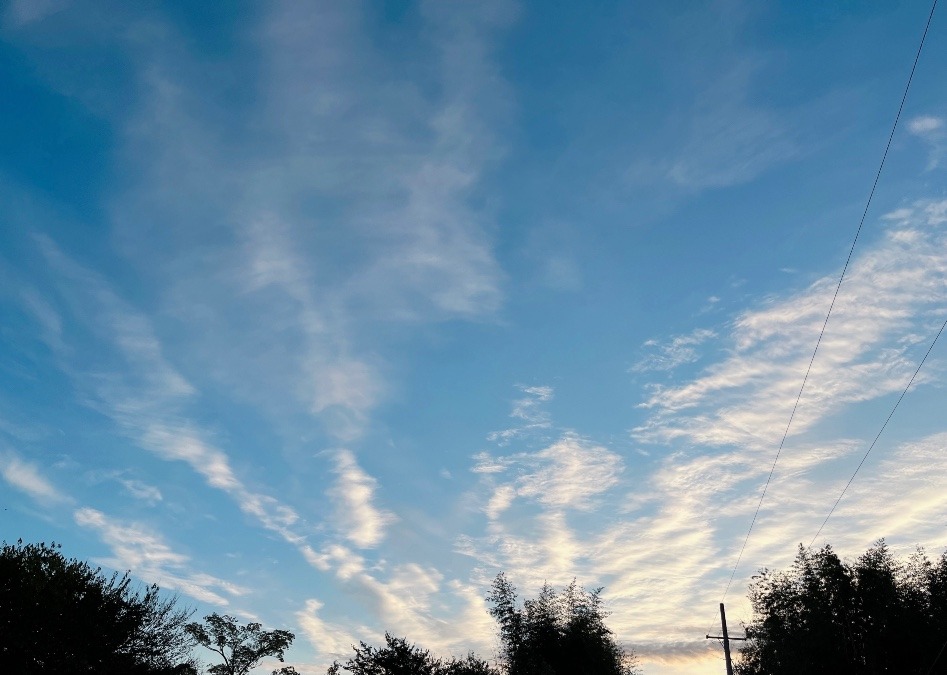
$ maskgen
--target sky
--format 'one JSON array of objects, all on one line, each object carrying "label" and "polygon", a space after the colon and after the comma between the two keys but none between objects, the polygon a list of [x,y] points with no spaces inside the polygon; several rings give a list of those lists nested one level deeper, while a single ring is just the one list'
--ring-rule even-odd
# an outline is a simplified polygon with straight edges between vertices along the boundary
[{"label": "sky", "polygon": [[[9,0],[0,9],[0,539],[61,542],[65,554],[160,584],[199,616],[219,611],[298,634],[286,662],[316,674],[360,640],[377,644],[387,630],[445,656],[473,651],[492,659],[498,642],[483,598],[500,570],[529,598],[545,583],[603,587],[611,627],[650,675],[722,673],[717,611],[781,441],[870,191],[931,5],[920,0],[651,2],[451,1],[156,3]],[[726,598],[731,631],[752,619],[746,589],[761,568],[787,568],[801,543],[829,544],[850,560],[882,536],[898,555],[922,546],[934,557],[947,547],[947,344],[938,343],[827,525],[815,534],[947,317],[947,160],[947,17],[935,15],[891,149],[761,509]]]}]

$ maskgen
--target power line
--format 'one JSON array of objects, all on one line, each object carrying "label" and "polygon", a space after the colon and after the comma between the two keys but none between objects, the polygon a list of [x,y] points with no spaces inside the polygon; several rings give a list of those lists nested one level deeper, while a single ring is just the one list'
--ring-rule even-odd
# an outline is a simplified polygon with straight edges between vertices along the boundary
[{"label": "power line", "polygon": [[808,546],[810,549],[826,524],[857,475],[903,399],[907,393],[947,325],[947,318],[942,325],[930,344],[927,351],[894,405],[871,444],[854,471],[820,527]]},{"label": "power line", "polygon": [[927,675],[931,675],[933,672],[935,667],[944,651],[945,648],[947,648],[947,641],[945,641],[937,655],[931,665],[926,674]]},{"label": "power line", "polygon": [[787,424],[746,536],[726,586],[721,603],[725,600],[731,586],[752,532],[796,413],[816,356],[820,347],[826,328],[832,313],[844,279],[853,256],[854,251],[865,221],[893,140],[894,135],[901,117],[923,47],[926,40],[938,0],[933,0],[931,8],[890,133],[858,226],[826,316]]}]

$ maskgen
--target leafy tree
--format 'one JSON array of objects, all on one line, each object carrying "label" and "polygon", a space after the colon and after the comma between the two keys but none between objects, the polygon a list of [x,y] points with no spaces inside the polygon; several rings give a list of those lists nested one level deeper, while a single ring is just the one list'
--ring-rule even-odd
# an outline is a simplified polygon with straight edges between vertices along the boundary
[{"label": "leafy tree", "polygon": [[163,598],[158,587],[153,585],[140,590],[133,589],[129,574],[105,576],[100,569],[62,555],[57,544],[25,544],[19,541],[15,544],[3,543],[0,549],[0,658],[4,671],[26,675],[37,673],[83,673],[135,675],[163,675],[193,672],[193,665],[186,661],[192,642],[184,628],[190,613],[177,608],[175,599]]},{"label": "leafy tree", "polygon": [[360,647],[353,647],[355,655],[343,663],[336,662],[327,670],[327,675],[340,675],[344,671],[353,675],[499,675],[486,662],[469,653],[464,659],[452,658],[446,661],[434,657],[429,651],[408,643],[405,638],[397,638],[385,633],[385,647],[377,648],[360,641]]},{"label": "leafy tree", "polygon": [[749,592],[755,618],[746,628],[747,641],[736,669],[740,675],[825,674],[857,675],[930,673],[947,674],[947,662],[938,662],[934,670],[929,670],[947,636],[947,557],[943,556],[933,565],[921,550],[904,561],[895,559],[882,539],[851,564],[841,561],[829,545],[813,553],[801,546],[791,570],[780,572],[763,571]]},{"label": "leafy tree", "polygon": [[470,651],[462,660],[454,657],[443,663],[439,675],[499,675],[498,671],[489,665],[487,661],[481,659]]},{"label": "leafy tree", "polygon": [[[214,613],[204,617],[204,623],[187,623],[186,630],[198,644],[216,653],[223,659],[223,663],[211,666],[208,671],[212,675],[245,675],[265,657],[274,656],[280,661],[284,661],[284,652],[291,644],[295,637],[294,633],[284,630],[263,631],[260,623],[239,624],[237,619],[231,616]],[[284,668],[274,672],[287,674],[295,671]]]},{"label": "leafy tree", "polygon": [[500,656],[508,675],[630,675],[636,674],[635,657],[620,646],[605,623],[606,614],[601,597],[601,589],[586,591],[573,582],[560,593],[545,584],[537,598],[525,600],[520,609],[514,587],[502,573],[495,578],[489,598],[490,612],[497,622],[501,645]]}]

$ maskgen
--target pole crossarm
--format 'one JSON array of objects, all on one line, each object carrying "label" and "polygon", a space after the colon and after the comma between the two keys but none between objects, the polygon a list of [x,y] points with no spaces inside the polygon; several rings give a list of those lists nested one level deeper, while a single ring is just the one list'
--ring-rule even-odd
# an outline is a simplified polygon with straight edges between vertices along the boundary
[{"label": "pole crossarm", "polygon": [[724,636],[712,636],[708,634],[704,637],[707,639],[719,639],[717,640],[727,639],[731,641],[738,641],[736,640],[743,641],[750,639],[746,637],[737,637],[729,636],[725,638]]},{"label": "pole crossarm", "polygon": [[707,639],[717,639],[721,640],[723,645],[725,658],[726,670],[727,675],[734,675],[730,647],[730,640],[746,640],[746,637],[736,638],[730,638],[726,621],[725,607],[722,601],[719,606],[721,621],[722,636],[712,636],[708,634],[706,636]]}]

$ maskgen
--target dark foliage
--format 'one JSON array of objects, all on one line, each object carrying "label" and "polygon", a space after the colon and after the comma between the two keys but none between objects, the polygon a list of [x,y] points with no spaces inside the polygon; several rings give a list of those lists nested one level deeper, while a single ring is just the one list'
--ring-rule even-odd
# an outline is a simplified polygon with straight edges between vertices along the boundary
[{"label": "dark foliage", "polygon": [[386,645],[382,648],[376,648],[361,642],[359,647],[353,647],[355,655],[343,663],[336,662],[329,669],[327,675],[340,675],[344,672],[353,675],[499,675],[490,665],[472,654],[463,659],[452,658],[446,661],[434,657],[429,651],[408,643],[405,638],[396,638],[386,633],[385,637]]},{"label": "dark foliage", "polygon": [[79,561],[66,559],[55,544],[24,544],[19,540],[16,545],[3,543],[0,553],[0,661],[5,672],[27,675],[43,673],[150,675],[167,675],[195,672],[187,659],[192,643],[184,628],[190,613],[175,608],[175,599],[162,599],[157,585],[133,590],[129,574],[105,577],[100,569]]},{"label": "dark foliage", "polygon": [[501,572],[495,580],[488,600],[491,604],[490,613],[497,620],[501,647],[500,657],[508,675],[632,675],[636,673],[634,656],[620,646],[605,623],[606,614],[601,597],[601,589],[588,592],[572,583],[559,594],[546,584],[536,599],[524,601],[522,609],[518,605],[515,589]]},{"label": "dark foliage", "polygon": [[784,573],[764,570],[749,592],[756,619],[746,627],[748,640],[736,669],[738,675],[817,675],[935,674],[947,675],[947,659],[942,655],[933,670],[929,670],[947,637],[947,554],[932,564],[921,550],[906,560],[895,560],[882,540],[851,564],[841,561],[829,546],[812,553],[801,546],[793,567]]},{"label": "dark foliage", "polygon": [[[213,614],[204,617],[204,624],[196,623],[187,624],[186,630],[198,644],[216,653],[224,662],[211,666],[207,671],[212,675],[245,675],[265,657],[274,655],[281,663],[284,658],[284,652],[295,638],[294,634],[285,630],[264,631],[260,623],[249,623],[242,626],[233,616]],[[284,668],[276,673],[288,674],[294,672],[291,668]]]}]

